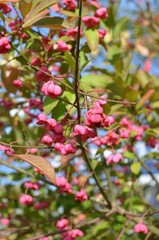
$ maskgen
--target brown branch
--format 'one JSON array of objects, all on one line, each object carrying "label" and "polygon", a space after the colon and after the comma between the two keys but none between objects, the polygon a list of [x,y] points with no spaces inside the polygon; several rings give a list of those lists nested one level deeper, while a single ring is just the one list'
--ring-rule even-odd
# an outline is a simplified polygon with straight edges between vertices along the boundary
[{"label": "brown branch", "polygon": [[142,166],[151,177],[155,182],[159,188],[159,183],[155,176],[154,175],[147,166],[143,160],[142,162],[142,159],[136,154],[137,159],[140,163]]},{"label": "brown branch", "polygon": [[127,220],[122,230],[116,240],[120,240],[125,232],[127,227],[128,227],[129,221],[130,220]]},{"label": "brown branch", "polygon": [[76,97],[77,108],[78,118],[78,123],[80,123],[80,117],[81,115],[80,110],[80,106],[78,93],[79,81],[79,56],[80,48],[79,50],[80,46],[80,35],[81,23],[82,7],[82,0],[79,0],[79,11],[78,26],[77,43],[76,53],[75,66],[75,76],[74,89]]},{"label": "brown branch", "polygon": [[97,176],[90,162],[89,158],[88,158],[82,143],[79,137],[80,149],[81,149],[86,163],[89,169],[89,170],[92,174],[92,176],[93,176],[100,191],[100,192],[103,196],[107,203],[108,207],[109,208],[113,207],[112,206],[110,201],[108,197],[107,196],[107,195],[103,189]]}]

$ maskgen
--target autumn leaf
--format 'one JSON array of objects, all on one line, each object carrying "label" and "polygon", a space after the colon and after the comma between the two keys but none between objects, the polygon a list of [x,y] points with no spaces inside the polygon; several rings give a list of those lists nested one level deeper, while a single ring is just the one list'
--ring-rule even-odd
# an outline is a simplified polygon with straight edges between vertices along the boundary
[{"label": "autumn leaf", "polygon": [[56,182],[55,171],[52,165],[44,158],[40,156],[38,156],[27,154],[19,154],[21,155],[16,155],[16,156],[32,165],[33,166],[37,168],[41,171],[42,171],[45,176],[55,185],[56,185]]}]

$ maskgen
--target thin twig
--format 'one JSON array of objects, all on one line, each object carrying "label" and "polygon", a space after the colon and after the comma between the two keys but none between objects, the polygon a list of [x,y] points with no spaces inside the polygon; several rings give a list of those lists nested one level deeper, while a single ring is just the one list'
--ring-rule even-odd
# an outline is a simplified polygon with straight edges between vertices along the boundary
[{"label": "thin twig", "polygon": [[106,201],[108,205],[108,208],[111,208],[111,203],[107,196],[107,195],[103,189],[97,176],[93,168],[92,167],[92,166],[88,157],[87,156],[87,155],[81,141],[79,137],[79,139],[80,147],[82,151],[84,158],[89,169],[93,176],[100,191]]},{"label": "thin twig", "polygon": [[81,23],[82,7],[82,0],[80,0],[79,3],[79,12],[78,25],[77,42],[76,52],[75,67],[75,76],[74,89],[76,97],[77,108],[78,118],[78,122],[80,125],[80,114],[81,116],[80,110],[80,106],[78,93],[79,81],[79,56],[80,48],[79,50],[80,46],[80,35]]},{"label": "thin twig", "polygon": [[116,240],[120,240],[125,232],[127,227],[128,227],[129,221],[131,220],[127,220],[122,230]]}]

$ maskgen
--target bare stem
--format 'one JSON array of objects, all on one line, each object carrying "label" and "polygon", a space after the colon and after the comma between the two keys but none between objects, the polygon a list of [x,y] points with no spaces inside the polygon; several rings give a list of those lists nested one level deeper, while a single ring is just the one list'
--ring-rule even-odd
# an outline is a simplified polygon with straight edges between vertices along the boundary
[{"label": "bare stem", "polygon": [[92,176],[93,176],[100,191],[106,201],[108,205],[108,208],[111,208],[111,203],[107,196],[107,195],[103,189],[97,176],[93,168],[92,167],[91,163],[90,162],[89,158],[88,158],[84,148],[80,139],[79,138],[80,148],[81,149],[86,163],[89,169],[92,174]]},{"label": "bare stem", "polygon": [[78,118],[78,123],[80,123],[80,114],[81,116],[80,110],[80,106],[78,93],[79,81],[79,56],[80,48],[79,50],[80,46],[80,35],[81,23],[82,7],[82,0],[79,0],[79,8],[78,25],[77,42],[76,52],[75,67],[75,76],[74,89],[76,97],[77,108]]}]

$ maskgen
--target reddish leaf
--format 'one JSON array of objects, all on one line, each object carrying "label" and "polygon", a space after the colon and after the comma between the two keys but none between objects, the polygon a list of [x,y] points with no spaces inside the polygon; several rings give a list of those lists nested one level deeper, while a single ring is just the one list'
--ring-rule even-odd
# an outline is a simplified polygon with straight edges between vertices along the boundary
[{"label": "reddish leaf", "polygon": [[37,168],[41,171],[42,171],[45,176],[55,185],[56,185],[56,182],[55,171],[52,165],[44,158],[40,156],[38,156],[27,154],[29,155],[25,154],[21,154],[16,156],[23,160],[27,162]]},{"label": "reddish leaf", "polygon": [[38,1],[35,2],[34,6],[34,8],[32,4],[32,8],[33,7],[30,12],[26,15],[24,21],[23,28],[29,27],[33,24],[39,20],[43,17],[50,12],[48,8],[52,5],[57,3],[57,0],[44,0],[46,1],[42,1],[41,3]]},{"label": "reddish leaf", "polygon": [[147,100],[149,100],[154,92],[154,89],[149,90],[145,95],[144,93],[144,95],[137,104],[136,107],[137,110],[143,106]]},{"label": "reddish leaf", "polygon": [[5,3],[14,2],[18,2],[20,0],[0,0],[0,3],[4,3],[5,5]]}]

